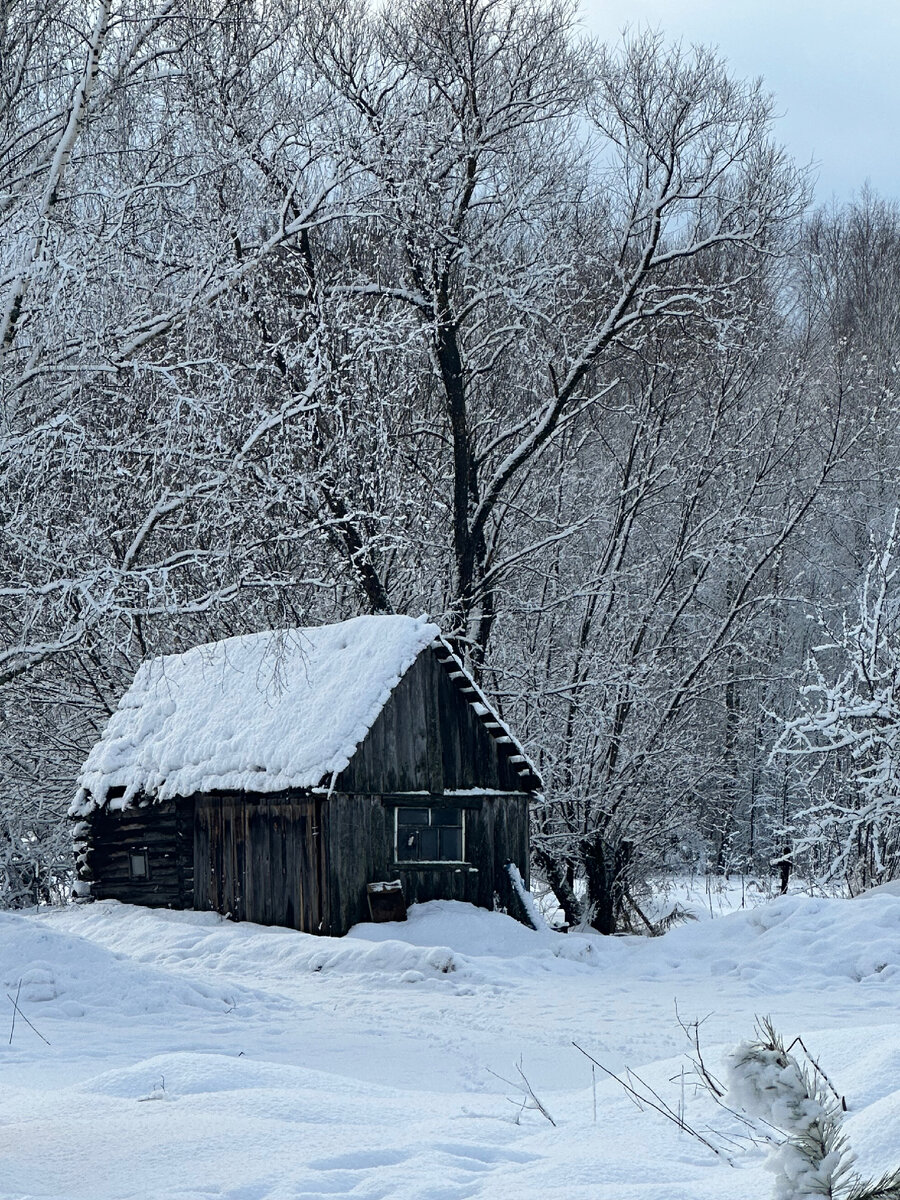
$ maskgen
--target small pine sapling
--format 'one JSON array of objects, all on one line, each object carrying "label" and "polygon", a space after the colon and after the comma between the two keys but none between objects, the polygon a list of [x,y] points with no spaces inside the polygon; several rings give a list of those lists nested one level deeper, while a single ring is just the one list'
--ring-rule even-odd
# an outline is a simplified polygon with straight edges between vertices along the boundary
[{"label": "small pine sapling", "polygon": [[730,1057],[728,1085],[728,1101],[786,1135],[770,1156],[769,1165],[776,1177],[774,1200],[799,1200],[803,1197],[825,1197],[829,1200],[900,1200],[900,1169],[886,1174],[878,1180],[863,1180],[853,1169],[854,1156],[843,1128],[844,1105],[818,1066],[810,1060],[803,1064],[787,1047],[768,1019],[759,1020],[755,1040],[741,1044]]}]

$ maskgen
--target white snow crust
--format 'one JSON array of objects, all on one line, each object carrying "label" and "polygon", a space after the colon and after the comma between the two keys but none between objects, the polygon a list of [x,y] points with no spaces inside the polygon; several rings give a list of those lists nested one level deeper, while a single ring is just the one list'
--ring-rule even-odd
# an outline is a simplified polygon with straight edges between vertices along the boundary
[{"label": "white snow crust", "polygon": [[[746,1142],[745,1128],[694,1084],[690,1045],[679,1022],[699,1021],[705,1064],[721,1079],[735,1046],[753,1035],[755,1016],[768,1014],[788,1042],[798,1035],[848,1103],[845,1127],[860,1173],[870,1177],[900,1163],[900,897],[884,893],[858,901],[789,896],[716,918],[689,922],[654,940],[532,931],[504,916],[446,900],[412,907],[408,922],[358,926],[340,940],[228,921],[214,914],[140,909],[109,901],[22,914],[0,913],[0,986],[22,1009],[13,1029],[10,1002],[0,1042],[0,1200],[508,1200],[769,1200],[774,1189],[765,1149]],[[621,1076],[627,1067],[696,1128],[726,1135],[730,1162],[713,1154],[647,1105],[636,1106],[618,1083],[590,1065],[573,1041]],[[519,1067],[557,1126],[525,1101]]]},{"label": "white snow crust", "polygon": [[346,767],[360,741],[366,736],[399,680],[440,630],[426,620],[400,616],[363,616],[336,624],[253,634],[195,647],[183,654],[160,657],[144,663],[83,766],[71,812],[79,817],[104,804],[111,788],[124,788],[124,793],[109,802],[111,808],[127,807],[139,792],[161,799],[219,789],[250,790],[263,793],[318,786]]}]

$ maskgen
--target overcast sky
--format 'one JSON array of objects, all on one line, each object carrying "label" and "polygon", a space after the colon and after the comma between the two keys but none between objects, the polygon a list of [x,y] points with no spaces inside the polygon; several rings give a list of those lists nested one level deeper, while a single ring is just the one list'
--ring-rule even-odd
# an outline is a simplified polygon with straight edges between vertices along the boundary
[{"label": "overcast sky", "polygon": [[582,19],[587,30],[608,40],[617,37],[624,26],[660,28],[670,39],[717,46],[736,74],[745,77],[761,76],[776,98],[781,117],[776,126],[777,134],[801,163],[814,160],[818,175],[817,198],[846,200],[868,180],[882,195],[900,199],[900,0],[656,0],[582,0]]}]

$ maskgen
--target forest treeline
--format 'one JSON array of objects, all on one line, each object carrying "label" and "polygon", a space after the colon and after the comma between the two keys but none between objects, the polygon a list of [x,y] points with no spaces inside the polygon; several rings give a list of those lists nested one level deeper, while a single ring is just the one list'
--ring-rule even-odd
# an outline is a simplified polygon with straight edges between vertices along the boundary
[{"label": "forest treeline", "polygon": [[51,899],[65,891],[70,845],[65,815],[78,767],[142,658],[234,634],[377,612],[427,613],[443,625],[541,768],[547,790],[533,817],[536,866],[571,921],[640,921],[641,884],[653,871],[743,870],[863,887],[900,873],[896,739],[898,430],[896,389],[900,311],[900,209],[865,189],[846,206],[811,207],[812,178],[779,146],[774,101],[761,83],[736,80],[715,53],[640,33],[609,47],[586,38],[566,0],[97,0],[3,0],[0,12],[0,892],[7,906]]}]

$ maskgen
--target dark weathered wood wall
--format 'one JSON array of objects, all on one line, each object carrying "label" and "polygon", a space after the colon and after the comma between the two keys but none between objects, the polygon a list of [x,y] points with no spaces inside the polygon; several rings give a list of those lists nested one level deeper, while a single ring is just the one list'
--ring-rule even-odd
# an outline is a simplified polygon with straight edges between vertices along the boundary
[{"label": "dark weathered wood wall", "polygon": [[193,853],[194,869],[193,908],[208,909],[230,914],[234,919],[286,926],[312,932],[321,932],[323,919],[319,854],[320,797],[246,797],[239,794],[196,796]]},{"label": "dark weathered wood wall", "polygon": [[[443,898],[464,900],[488,909],[493,907],[495,891],[503,907],[516,908],[506,862],[514,861],[527,883],[529,871],[529,823],[528,798],[520,795],[486,795],[476,807],[474,797],[465,811],[465,856],[468,866],[447,865],[420,867],[399,864],[394,867],[393,811],[388,797],[384,802],[388,818],[391,868],[403,882],[408,904]],[[436,798],[438,804],[453,802]]]},{"label": "dark weathered wood wall", "polygon": [[334,936],[342,936],[353,924],[369,919],[366,884],[387,879],[385,853],[387,815],[376,797],[334,793],[323,802],[321,827],[325,917],[324,931]]},{"label": "dark weathered wood wall", "polygon": [[[341,794],[254,799],[233,793],[208,795],[112,813],[102,810],[93,817],[90,862],[94,897],[144,905],[217,911],[235,918],[339,936],[368,916],[366,884],[400,877],[408,904],[435,899],[458,899],[491,909],[496,892],[504,906],[517,910],[505,864],[512,859],[528,882],[528,797],[521,794],[455,797],[427,795],[415,798],[416,805],[445,807],[461,803],[465,808],[466,864],[404,864],[396,862],[394,822],[397,796]],[[151,875],[147,881],[131,880],[128,859],[130,850],[147,848]]]},{"label": "dark weathered wood wall", "polygon": [[349,764],[336,781],[336,791],[359,794],[376,794],[422,790],[433,793],[472,788],[485,788],[507,792],[524,791],[510,747],[493,737],[432,649],[424,650],[401,680]]},{"label": "dark weathered wood wall", "polygon": [[[184,816],[184,805],[169,800],[112,812],[104,808],[92,815],[89,841],[89,869],[92,880],[92,895],[99,899],[111,898],[152,907],[184,907],[190,905],[193,891],[192,868],[192,833]],[[129,855],[133,850],[147,850],[150,876],[145,880],[131,879]]]},{"label": "dark weathered wood wall", "polygon": [[462,803],[465,807],[466,839],[466,864],[399,864],[395,857],[394,815],[398,797],[334,794],[324,803],[322,821],[325,891],[325,929],[335,935],[342,934],[354,924],[369,918],[365,886],[370,882],[400,878],[408,905],[435,899],[457,899],[492,909],[496,892],[503,906],[515,912],[519,911],[506,867],[508,860],[516,863],[527,884],[529,876],[529,798],[520,794],[457,797],[425,796],[416,799],[416,805],[444,807]]}]

